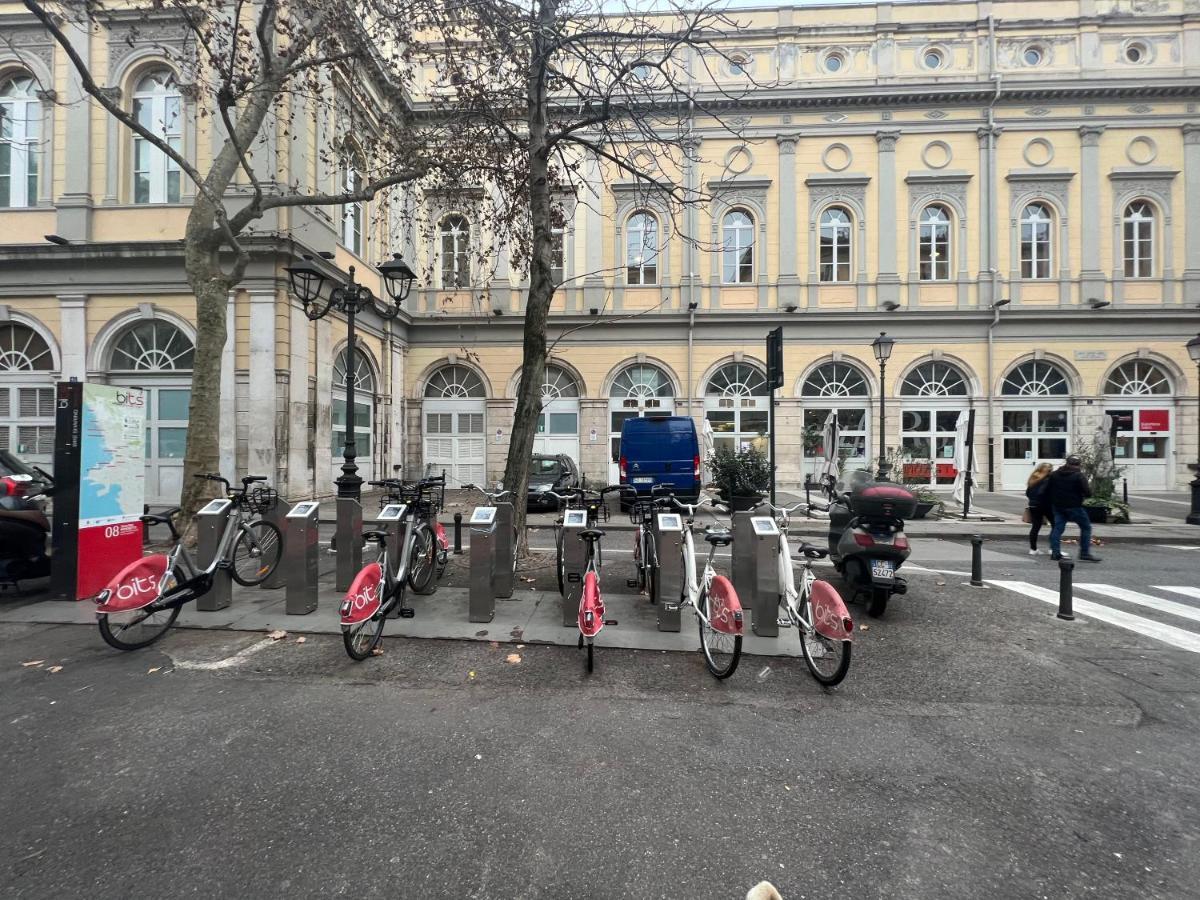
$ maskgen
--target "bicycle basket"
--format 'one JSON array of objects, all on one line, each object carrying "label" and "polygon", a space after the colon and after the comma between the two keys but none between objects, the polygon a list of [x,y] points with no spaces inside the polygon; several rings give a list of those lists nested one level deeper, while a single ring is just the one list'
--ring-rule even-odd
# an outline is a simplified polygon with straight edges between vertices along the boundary
[{"label": "bicycle basket", "polygon": [[629,512],[629,517],[632,524],[636,525],[651,524],[655,510],[655,504],[651,501],[639,500],[630,505]]},{"label": "bicycle basket", "polygon": [[277,492],[272,488],[264,486],[259,486],[247,494],[245,500],[245,506],[248,511],[262,515],[273,511],[279,499]]}]

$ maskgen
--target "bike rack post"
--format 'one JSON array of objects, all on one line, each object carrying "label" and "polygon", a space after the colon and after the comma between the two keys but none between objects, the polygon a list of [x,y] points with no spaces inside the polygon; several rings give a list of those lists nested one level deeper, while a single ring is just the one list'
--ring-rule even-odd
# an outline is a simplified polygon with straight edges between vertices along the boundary
[{"label": "bike rack post", "polygon": [[[403,548],[405,525],[402,520],[406,509],[406,504],[387,504],[380,511],[376,519],[377,529],[386,533],[386,542],[389,561],[393,567],[397,565]],[[402,604],[397,604],[390,614],[390,618],[399,618]]]},{"label": "bike rack post", "polygon": [[[217,555],[232,505],[229,499],[213,499],[198,512],[196,517],[198,533],[197,561],[199,568],[206,568]],[[211,589],[196,600],[197,611],[218,611],[231,605],[232,580],[229,568],[217,568],[213,573]]]},{"label": "bike rack post", "polygon": [[972,554],[970,586],[983,587],[982,570],[982,548],[984,540],[982,535],[977,534],[971,536]]},{"label": "bike rack post", "polygon": [[471,531],[470,544],[469,593],[469,621],[475,623],[491,622],[495,613],[495,596],[494,581],[497,564],[496,539],[499,518],[497,508],[492,506],[475,507],[469,522]]},{"label": "bike rack post", "polygon": [[495,551],[495,568],[493,578],[494,595],[499,598],[510,599],[514,591],[514,585],[516,550],[516,543],[513,531],[514,523],[514,505],[509,502],[499,502],[495,505],[496,511],[496,518],[494,539]]},{"label": "bike rack post", "polygon": [[[657,629],[663,632],[681,632],[681,611],[677,606],[684,593],[684,574],[682,564],[682,544],[683,522],[680,513],[657,513],[654,517],[652,531],[658,565],[657,576]],[[674,606],[674,610],[666,610],[667,605]]]},{"label": "bike rack post", "polygon": [[461,512],[455,512],[453,517],[454,527],[454,536],[453,551],[454,555],[462,555],[463,551],[462,546],[462,523],[463,517]]},{"label": "bike rack post", "polygon": [[362,567],[362,508],[359,502],[351,498],[339,497],[336,501],[336,562],[335,589],[340,593],[348,589]]},{"label": "bike rack post", "polygon": [[755,582],[753,542],[754,536],[752,521],[753,511],[739,511],[732,514],[732,528],[733,542],[731,548],[732,583],[738,596],[742,601],[745,608],[750,608],[745,599],[752,597]]},{"label": "bike rack post", "polygon": [[288,570],[285,587],[285,614],[290,615],[306,615],[316,610],[318,603],[319,505],[318,501],[304,501],[294,505],[284,518],[285,534],[281,564],[276,568]]},{"label": "bike rack post", "polygon": [[1059,608],[1057,614],[1057,618],[1068,621],[1074,621],[1073,608],[1073,576],[1074,560],[1064,559],[1059,560],[1060,579],[1059,586]]},{"label": "bike rack post", "polygon": [[[277,496],[271,508],[262,514],[263,519],[275,525],[279,528],[282,544],[280,551],[280,558],[281,562],[286,558],[288,533],[287,518],[289,510],[285,502]],[[265,590],[272,590],[286,586],[288,572],[291,567],[278,563],[261,587]]]},{"label": "bike rack post", "polygon": [[751,595],[742,600],[743,594],[738,594],[744,609],[751,609],[753,633],[761,637],[779,637],[779,602],[782,589],[778,578],[779,528],[772,516],[753,516],[750,520],[752,536],[746,539],[751,544],[748,553],[754,566],[753,589]]},{"label": "bike rack post", "polygon": [[580,533],[587,528],[587,509],[566,509],[563,514],[563,525],[564,589],[562,599],[562,623],[564,627],[578,627],[578,614],[587,559],[587,546],[579,537]]}]

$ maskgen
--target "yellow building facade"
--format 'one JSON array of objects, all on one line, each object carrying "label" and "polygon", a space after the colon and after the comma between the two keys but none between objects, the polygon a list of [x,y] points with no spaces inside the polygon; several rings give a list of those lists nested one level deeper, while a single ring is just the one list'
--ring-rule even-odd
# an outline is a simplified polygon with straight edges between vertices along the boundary
[{"label": "yellow building facade", "polygon": [[[680,414],[711,422],[718,445],[764,444],[769,401],[763,386],[765,334],[784,327],[786,381],[776,404],[776,458],[781,485],[796,485],[822,464],[821,427],[832,412],[841,425],[839,452],[846,465],[867,464],[878,454],[880,394],[887,398],[883,437],[908,479],[946,488],[954,480],[955,424],[962,410],[976,410],[975,448],[983,486],[1018,490],[1034,464],[1091,446],[1109,414],[1117,420],[1116,452],[1134,491],[1178,488],[1197,455],[1197,378],[1183,345],[1200,327],[1200,14],[1185,0],[1062,0],[1058,2],[882,3],[741,11],[727,59],[696,60],[692,71],[717,71],[722,91],[706,87],[723,121],[696,117],[688,133],[698,159],[677,176],[706,200],[675,214],[592,166],[586,201],[573,204],[561,238],[561,281],[550,326],[554,346],[537,449],[575,456],[593,483],[615,480],[621,423],[630,416]],[[336,467],[343,330],[337,321],[309,322],[287,291],[281,267],[301,249],[334,251],[339,267],[381,262],[387,250],[401,251],[427,274],[402,317],[390,323],[366,318],[358,416],[365,432],[364,477],[442,467],[458,482],[497,478],[504,467],[521,349],[522,278],[461,197],[420,210],[428,225],[393,241],[386,215],[354,254],[343,221],[320,211],[278,224],[280,240],[264,238],[250,276],[230,307],[233,338],[227,352],[223,468],[270,473],[290,497],[330,493]],[[0,209],[0,351],[36,337],[0,369],[0,440],[33,456],[45,449],[41,390],[58,378],[83,377],[153,386],[154,454],[148,465],[161,500],[171,494],[172,453],[186,427],[187,357],[165,364],[170,336],[191,337],[192,310],[177,249],[187,198],[131,198],[133,145],[98,111],[37,101],[43,164],[25,207]],[[35,64],[65,98],[73,89],[61,56],[30,27],[20,60],[0,45],[0,102]],[[883,330],[897,341],[882,382],[870,343]],[[185,116],[181,140],[203,153],[204,135]],[[112,84],[121,82],[135,62],[115,58]],[[120,57],[97,35],[92,54]],[[70,239],[66,247],[44,243],[42,233]]]}]

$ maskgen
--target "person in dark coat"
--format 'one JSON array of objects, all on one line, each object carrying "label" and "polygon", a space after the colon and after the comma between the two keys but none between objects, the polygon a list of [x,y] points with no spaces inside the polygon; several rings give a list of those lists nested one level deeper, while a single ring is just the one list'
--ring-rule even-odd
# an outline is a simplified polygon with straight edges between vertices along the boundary
[{"label": "person in dark coat", "polygon": [[1026,490],[1027,502],[1027,511],[1030,525],[1029,540],[1031,556],[1044,555],[1046,551],[1039,551],[1037,544],[1041,528],[1045,522],[1053,523],[1053,513],[1047,498],[1048,477],[1054,469],[1050,463],[1042,462],[1037,465],[1029,477]]},{"label": "person in dark coat", "polygon": [[1073,522],[1080,527],[1080,552],[1079,559],[1097,563],[1101,559],[1091,554],[1091,523],[1082,501],[1091,496],[1090,485],[1082,472],[1080,458],[1073,455],[1068,457],[1063,465],[1047,478],[1046,497],[1053,510],[1053,524],[1049,538],[1052,560],[1063,559],[1060,542],[1067,523]]}]

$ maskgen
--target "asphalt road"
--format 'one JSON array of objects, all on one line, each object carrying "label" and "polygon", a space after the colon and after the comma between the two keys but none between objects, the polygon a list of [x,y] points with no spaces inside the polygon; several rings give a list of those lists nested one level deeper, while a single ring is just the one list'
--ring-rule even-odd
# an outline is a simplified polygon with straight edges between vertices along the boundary
[{"label": "asphalt road", "polygon": [[[5,814],[0,836],[0,895],[7,897],[168,897],[673,898],[737,900],[761,877],[775,881],[786,898],[1196,897],[1200,878],[1200,656],[1086,616],[1060,623],[1049,605],[1007,587],[966,588],[957,574],[964,547],[938,541],[912,571],[913,592],[858,634],[851,675],[835,692],[819,689],[796,660],[748,660],[727,683],[711,680],[697,655],[606,650],[590,678],[574,649],[386,639],[384,655],[355,665],[331,636],[268,643],[262,635],[175,631],[148,652],[117,654],[92,629],[75,626],[5,626],[0,632],[0,788]],[[1111,547],[1098,571],[1116,584],[1195,585],[1200,551]],[[1050,584],[1055,569],[1012,545],[987,556],[988,579]],[[1175,624],[1200,632],[1200,624],[1173,617]]]}]

